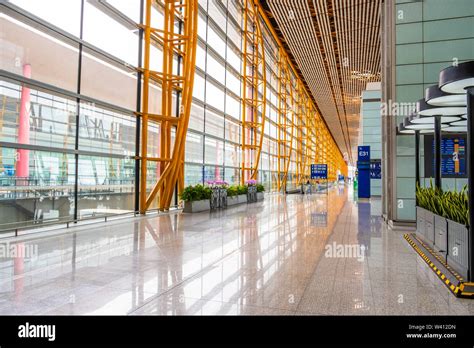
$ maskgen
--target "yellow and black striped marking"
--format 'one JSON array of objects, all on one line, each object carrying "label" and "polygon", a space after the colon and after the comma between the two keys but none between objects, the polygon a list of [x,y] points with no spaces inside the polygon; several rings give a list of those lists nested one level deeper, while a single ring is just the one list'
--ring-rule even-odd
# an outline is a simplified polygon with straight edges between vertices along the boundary
[{"label": "yellow and black striped marking", "polygon": [[431,255],[437,259],[443,266],[449,270],[451,274],[455,276],[460,282],[463,282],[464,280],[461,275],[460,275],[454,270],[442,259],[441,258],[437,252],[432,249],[421,240],[415,235],[413,237],[427,250],[431,253]]},{"label": "yellow and black striped marking", "polygon": [[[430,267],[443,282],[453,294],[457,297],[474,298],[474,283],[470,282],[465,282],[463,278],[443,261],[436,253],[413,234],[404,234],[405,239]],[[439,266],[437,266],[432,260],[436,260]]]}]

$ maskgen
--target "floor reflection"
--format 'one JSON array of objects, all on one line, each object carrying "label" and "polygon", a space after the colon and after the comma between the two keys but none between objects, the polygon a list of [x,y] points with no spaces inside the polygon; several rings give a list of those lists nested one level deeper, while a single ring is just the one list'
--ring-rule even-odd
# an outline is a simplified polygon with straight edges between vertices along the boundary
[{"label": "floor reflection", "polygon": [[[400,232],[389,231],[379,218],[380,204],[379,200],[352,202],[352,192],[340,186],[325,193],[302,195],[267,195],[264,201],[209,213],[150,216],[79,227],[72,233],[23,241],[21,245],[37,246],[38,254],[35,258],[8,257],[0,259],[0,314],[166,314],[170,315],[245,314],[279,315],[284,314],[422,314],[427,313],[468,314],[473,312],[471,303],[451,298],[405,243]],[[361,261],[350,255],[329,257],[326,252],[331,245],[365,245],[369,251]],[[397,303],[401,294],[405,302]]]}]

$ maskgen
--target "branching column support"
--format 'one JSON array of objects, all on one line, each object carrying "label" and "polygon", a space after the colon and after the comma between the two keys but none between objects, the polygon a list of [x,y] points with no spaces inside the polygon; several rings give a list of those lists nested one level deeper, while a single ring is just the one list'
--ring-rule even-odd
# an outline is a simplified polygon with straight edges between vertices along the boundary
[{"label": "branching column support", "polygon": [[277,187],[278,191],[286,192],[286,189],[293,145],[295,117],[294,102],[294,98],[293,96],[294,90],[288,65],[288,59],[282,48],[280,48],[279,53],[278,71],[279,75],[278,108],[277,143],[278,149],[277,153],[278,161],[277,169],[278,171],[278,183]]},{"label": "branching column support", "polygon": [[[139,115],[142,119],[141,138],[140,204],[140,211],[143,215],[149,208],[155,199],[159,197],[159,210],[168,210],[177,184],[179,192],[183,189],[184,179],[184,152],[192,99],[197,43],[198,0],[163,0],[164,8],[163,18],[164,24],[162,29],[151,27],[151,20],[153,0],[146,0],[146,9],[145,23],[142,27],[145,35],[143,78],[142,111]],[[160,157],[152,157],[148,155],[148,131],[152,124],[160,126]],[[152,81],[161,86],[161,114],[154,114],[149,112],[149,107],[151,95],[149,86]],[[154,43],[162,47],[163,59],[161,72],[150,70],[150,57],[151,47]],[[159,178],[153,185],[149,193],[147,189],[148,162],[157,162]],[[173,103],[181,102],[178,113],[174,112]],[[175,128],[175,140],[172,147],[172,129]],[[176,61],[180,61],[182,65],[177,70]],[[178,26],[182,28],[182,32],[176,32]]]},{"label": "branching column support", "polygon": [[242,144],[241,153],[241,183],[243,184],[250,179],[257,180],[261,151],[263,143],[266,114],[266,81],[265,58],[264,44],[258,5],[254,0],[243,0],[243,57],[242,80],[242,105],[241,140]]},{"label": "branching column support", "polygon": [[311,178],[310,174],[311,172],[311,164],[317,163],[317,135],[316,118],[317,116],[314,111],[310,99],[306,96],[305,103],[306,104],[304,117],[306,134],[305,135],[305,151],[304,172],[304,176],[303,181],[305,182]]},{"label": "branching column support", "polygon": [[308,130],[306,116],[306,111],[307,107],[306,96],[304,92],[304,88],[301,82],[299,81],[297,91],[298,91],[297,104],[297,130],[296,169],[296,180],[297,186],[306,182],[306,171],[305,173],[306,165],[306,159],[308,155],[309,144],[308,143]]}]

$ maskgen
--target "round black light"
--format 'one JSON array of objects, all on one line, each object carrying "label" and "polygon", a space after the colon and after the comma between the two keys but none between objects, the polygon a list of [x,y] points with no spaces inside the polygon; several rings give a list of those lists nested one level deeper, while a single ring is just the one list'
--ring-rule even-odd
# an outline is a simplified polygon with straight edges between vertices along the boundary
[{"label": "round black light", "polygon": [[398,133],[401,134],[414,134],[415,132],[416,131],[405,128],[404,124],[403,122],[399,124],[398,129]]},{"label": "round black light", "polygon": [[469,61],[448,67],[442,70],[439,75],[439,85],[441,90],[448,93],[458,94],[462,93],[466,93],[466,88],[474,86],[474,61]]},{"label": "round black light", "polygon": [[448,106],[444,107],[436,106],[429,105],[424,99],[419,99],[416,104],[416,111],[419,116],[455,116],[452,120],[446,119],[442,122],[447,122],[454,121],[458,120],[460,115],[466,114],[466,107],[460,106]]},{"label": "round black light", "polygon": [[[434,121],[434,117],[430,118],[432,122],[424,123],[416,122],[420,120],[420,118],[416,116],[410,116],[405,118],[403,124],[404,128],[412,130],[418,130],[424,133],[434,131],[435,126]],[[449,124],[441,124],[441,128],[447,128]]]},{"label": "round black light", "polygon": [[425,100],[427,104],[434,106],[466,106],[467,102],[466,94],[452,94],[444,92],[440,89],[438,85],[434,85],[425,89]]}]

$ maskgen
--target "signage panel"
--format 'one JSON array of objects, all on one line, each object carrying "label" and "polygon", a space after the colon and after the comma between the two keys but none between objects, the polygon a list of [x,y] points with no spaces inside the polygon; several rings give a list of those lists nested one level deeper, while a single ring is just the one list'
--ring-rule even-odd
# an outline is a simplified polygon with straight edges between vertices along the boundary
[{"label": "signage panel", "polygon": [[311,179],[327,179],[327,164],[311,164]]},{"label": "signage panel", "polygon": [[373,179],[381,179],[381,160],[379,159],[371,159],[370,164],[370,178]]},{"label": "signage panel", "polygon": [[358,146],[358,161],[361,162],[369,162],[370,160],[370,146]]},{"label": "signage panel", "polygon": [[370,160],[370,146],[358,146],[358,160],[357,164],[358,174],[358,198],[370,198],[371,193],[370,192],[371,165]]}]

